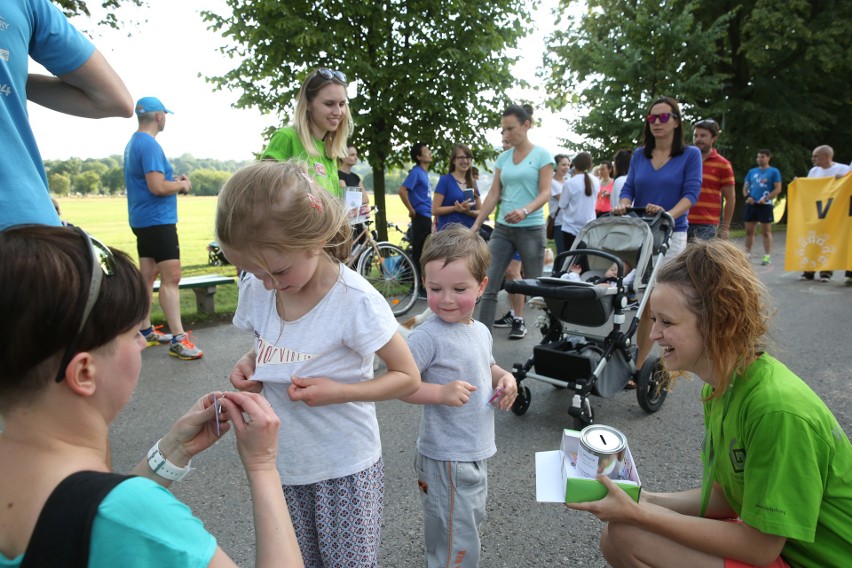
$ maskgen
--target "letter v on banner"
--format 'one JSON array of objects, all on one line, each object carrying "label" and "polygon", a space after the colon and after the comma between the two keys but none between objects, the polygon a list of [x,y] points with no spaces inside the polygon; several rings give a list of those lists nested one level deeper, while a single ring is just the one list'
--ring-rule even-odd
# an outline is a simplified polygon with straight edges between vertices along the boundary
[{"label": "letter v on banner", "polygon": [[785,271],[852,270],[852,203],[852,174],[839,178],[797,178],[788,187],[787,214],[788,222],[786,248]]},{"label": "letter v on banner", "polygon": [[823,210],[823,203],[820,199],[816,203],[817,211],[817,215],[820,220],[825,219],[826,216],[835,198],[829,198],[827,203]]}]

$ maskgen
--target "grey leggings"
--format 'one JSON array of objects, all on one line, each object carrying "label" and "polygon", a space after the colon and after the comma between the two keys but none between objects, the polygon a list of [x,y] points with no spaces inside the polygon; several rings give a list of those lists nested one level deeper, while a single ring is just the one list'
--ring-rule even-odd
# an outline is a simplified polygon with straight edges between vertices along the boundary
[{"label": "grey leggings", "polygon": [[529,227],[515,227],[497,222],[489,242],[489,249],[492,257],[490,266],[487,271],[488,283],[480,304],[480,309],[478,318],[490,331],[494,322],[497,302],[497,295],[501,288],[505,272],[516,250],[520,253],[522,261],[522,268],[525,278],[536,278],[542,275],[544,260],[544,251],[546,244],[545,225]]}]

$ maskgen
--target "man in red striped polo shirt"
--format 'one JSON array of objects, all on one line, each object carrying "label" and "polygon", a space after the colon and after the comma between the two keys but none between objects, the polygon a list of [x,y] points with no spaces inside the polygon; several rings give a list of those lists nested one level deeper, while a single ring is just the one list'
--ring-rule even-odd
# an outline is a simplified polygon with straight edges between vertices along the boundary
[{"label": "man in red striped polo shirt", "polygon": [[[698,201],[690,208],[688,216],[688,241],[698,239],[708,240],[716,237],[727,238],[735,204],[735,178],[730,162],[715,150],[714,145],[720,133],[719,125],[712,119],[705,119],[693,124],[693,144],[702,152],[703,166],[703,179]],[[724,197],[724,211],[722,211],[723,199]]]}]

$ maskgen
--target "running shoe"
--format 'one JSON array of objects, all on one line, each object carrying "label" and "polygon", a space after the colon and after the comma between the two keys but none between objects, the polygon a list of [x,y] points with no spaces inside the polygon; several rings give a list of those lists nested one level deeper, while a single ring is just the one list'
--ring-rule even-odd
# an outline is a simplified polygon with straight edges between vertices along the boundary
[{"label": "running shoe", "polygon": [[515,320],[510,310],[502,317],[494,321],[493,327],[501,328],[505,328],[512,327]]},{"label": "running shoe", "polygon": [[523,319],[513,319],[512,328],[509,334],[509,339],[520,339],[524,337],[527,332],[524,321]]},{"label": "running shoe", "polygon": [[771,264],[771,259],[770,255],[764,255],[762,260],[761,265],[762,265],[766,266]]},{"label": "running shoe", "polygon": [[160,330],[164,327],[161,325],[159,326],[153,326],[148,334],[141,332],[146,341],[147,346],[156,346],[172,342],[172,334],[162,333]]},{"label": "running shoe", "polygon": [[820,281],[823,282],[829,282],[833,273],[825,271],[824,272],[820,272]]},{"label": "running shoe", "polygon": [[186,333],[173,337],[171,343],[169,350],[169,355],[184,360],[192,360],[201,358],[203,356],[203,352],[195,346],[195,345],[190,339],[191,331],[187,331]]},{"label": "running shoe", "polygon": [[804,272],[799,278],[800,281],[810,281],[814,280],[814,273],[812,272]]}]

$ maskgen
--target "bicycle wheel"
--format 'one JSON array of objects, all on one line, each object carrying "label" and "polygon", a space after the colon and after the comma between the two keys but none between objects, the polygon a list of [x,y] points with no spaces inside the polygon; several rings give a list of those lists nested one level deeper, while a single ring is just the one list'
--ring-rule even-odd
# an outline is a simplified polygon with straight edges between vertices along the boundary
[{"label": "bicycle wheel", "polygon": [[395,316],[400,316],[408,312],[417,301],[420,285],[417,279],[413,262],[407,254],[398,246],[383,241],[373,246],[368,246],[359,258],[355,270],[375,287],[386,299]]}]

